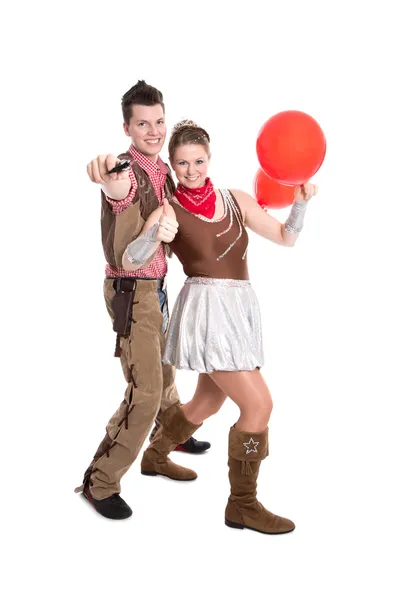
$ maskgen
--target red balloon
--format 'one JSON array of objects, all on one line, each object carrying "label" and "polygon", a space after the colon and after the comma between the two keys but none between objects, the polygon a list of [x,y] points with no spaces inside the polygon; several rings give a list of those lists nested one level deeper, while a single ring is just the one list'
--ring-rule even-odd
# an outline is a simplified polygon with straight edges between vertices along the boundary
[{"label": "red balloon", "polygon": [[265,206],[271,209],[277,209],[286,207],[292,204],[294,200],[294,186],[289,186],[283,185],[272,179],[260,168],[257,172],[254,181],[254,193],[257,200],[261,206]]},{"label": "red balloon", "polygon": [[285,185],[297,185],[305,183],[317,172],[324,160],[326,151],[326,142],[324,134],[318,123],[309,115],[300,111],[283,111],[270,118],[262,127],[257,138],[256,150],[261,167],[269,177]]}]

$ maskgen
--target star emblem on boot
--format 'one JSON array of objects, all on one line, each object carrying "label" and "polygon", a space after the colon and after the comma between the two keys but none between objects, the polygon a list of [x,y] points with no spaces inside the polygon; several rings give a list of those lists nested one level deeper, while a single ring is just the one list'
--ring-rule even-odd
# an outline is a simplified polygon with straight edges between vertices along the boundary
[{"label": "star emblem on boot", "polygon": [[259,442],[255,442],[252,437],[248,442],[244,442],[243,445],[245,446],[246,450],[246,454],[248,454],[252,452],[257,453],[257,447],[259,444]]}]

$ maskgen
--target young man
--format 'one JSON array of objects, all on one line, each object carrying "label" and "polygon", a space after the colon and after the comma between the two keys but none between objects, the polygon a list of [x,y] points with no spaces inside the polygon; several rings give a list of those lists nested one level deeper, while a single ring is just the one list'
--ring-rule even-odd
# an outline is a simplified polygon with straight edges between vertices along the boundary
[{"label": "young man", "polygon": [[[177,224],[165,213],[155,239],[164,243],[159,245],[156,252],[151,253],[151,240],[140,234],[145,221],[154,209],[172,196],[175,188],[167,166],[159,157],[166,136],[163,97],[160,91],[140,80],[122,97],[122,106],[125,134],[133,140],[128,152],[118,157],[111,155],[101,156],[91,161],[87,168],[90,180],[102,186],[102,243],[107,263],[104,287],[105,302],[117,336],[115,355],[120,357],[124,374],[128,384],[123,402],[108,423],[105,436],[84,476],[83,485],[75,491],[81,491],[99,513],[107,518],[123,519],[131,516],[132,510],[120,496],[120,481],[136,458],[158,414],[161,420],[165,410],[180,402],[174,381],[175,372],[171,366],[162,364],[164,338],[168,323],[168,308],[164,280],[167,270],[165,243],[172,241]],[[167,458],[162,458],[149,475],[161,474],[176,480],[191,480],[197,477],[195,472],[175,464]],[[211,447],[208,442],[199,442],[190,436],[196,428],[186,421],[181,427],[187,434],[188,441],[179,448],[188,452],[200,453]],[[131,273],[122,269],[122,257],[128,245],[134,245],[136,256],[141,256],[140,268]],[[123,159],[131,163],[129,170],[109,174]]]}]

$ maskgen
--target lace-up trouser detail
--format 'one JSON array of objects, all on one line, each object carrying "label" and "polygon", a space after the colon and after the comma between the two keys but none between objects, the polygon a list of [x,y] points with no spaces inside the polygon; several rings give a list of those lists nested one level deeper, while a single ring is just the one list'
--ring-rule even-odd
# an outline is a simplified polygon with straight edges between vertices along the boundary
[{"label": "lace-up trouser detail", "polygon": [[[132,323],[129,336],[120,338],[121,354],[120,358],[123,371],[128,384],[123,401],[107,425],[107,432],[84,476],[84,481],[90,481],[90,491],[94,498],[100,500],[120,492],[120,480],[136,458],[151,429],[159,410],[163,411],[179,401],[174,381],[175,370],[169,365],[163,365],[161,361],[165,343],[163,331],[163,321],[157,289],[157,282],[153,280],[138,280],[133,308]],[[115,292],[111,280],[106,280],[104,288],[107,309],[113,320],[111,301]]]}]

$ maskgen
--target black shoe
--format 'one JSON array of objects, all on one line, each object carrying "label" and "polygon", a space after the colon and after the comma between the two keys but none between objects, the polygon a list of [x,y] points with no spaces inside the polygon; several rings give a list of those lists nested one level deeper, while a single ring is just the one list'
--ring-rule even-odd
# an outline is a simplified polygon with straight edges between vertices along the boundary
[{"label": "black shoe", "polygon": [[132,514],[132,510],[125,501],[121,498],[119,494],[115,494],[102,500],[97,500],[90,494],[89,486],[85,486],[83,493],[84,495],[94,507],[97,512],[106,518],[118,520],[129,518]]},{"label": "black shoe", "polygon": [[187,441],[183,443],[178,445],[175,449],[176,450],[194,454],[199,454],[204,452],[209,449],[211,446],[210,442],[198,441],[194,437],[190,437]]}]

